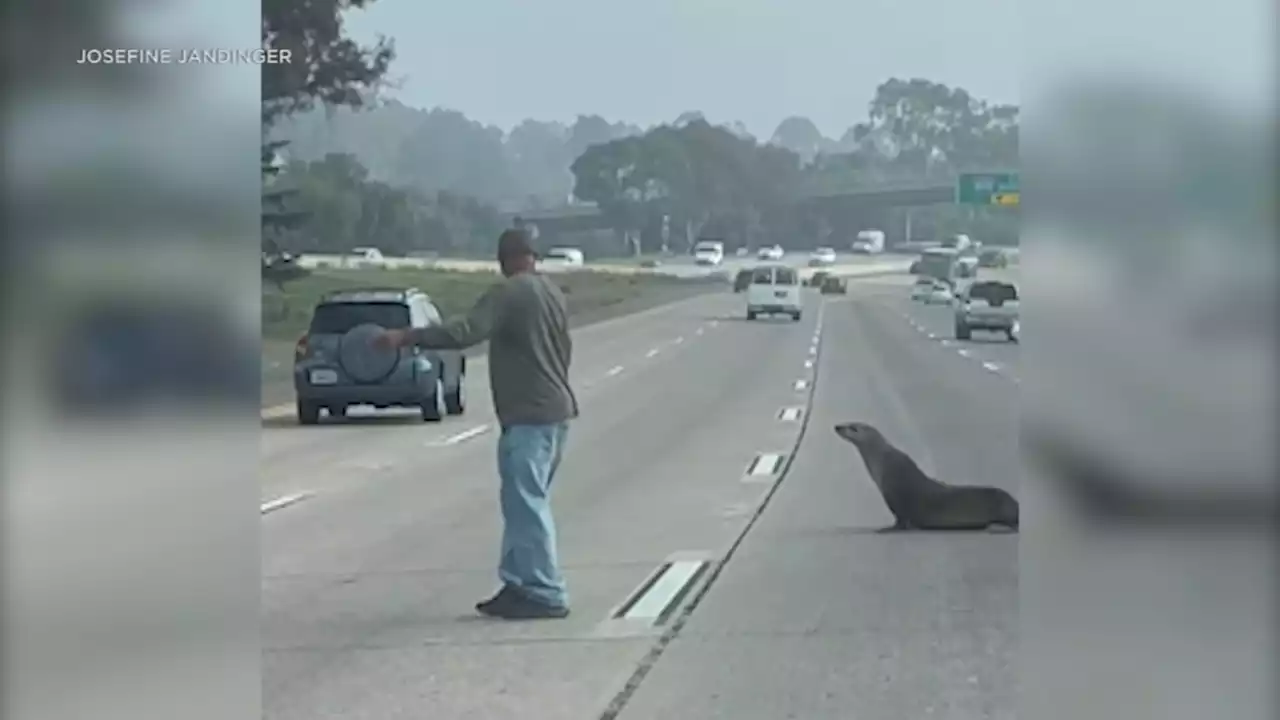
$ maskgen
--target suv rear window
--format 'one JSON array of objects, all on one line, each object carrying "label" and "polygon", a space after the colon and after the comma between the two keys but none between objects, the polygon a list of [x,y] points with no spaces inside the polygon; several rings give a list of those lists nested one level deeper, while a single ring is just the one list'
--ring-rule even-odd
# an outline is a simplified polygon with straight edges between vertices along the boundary
[{"label": "suv rear window", "polygon": [[777,268],[775,277],[776,279],[776,284],[783,285],[795,285],[799,282],[797,273],[792,268]]},{"label": "suv rear window", "polygon": [[310,334],[343,334],[361,324],[372,323],[385,328],[394,329],[409,327],[410,321],[410,314],[408,306],[402,303],[382,302],[380,303],[323,303],[316,307],[310,327]]},{"label": "suv rear window", "polygon": [[773,268],[769,268],[757,268],[752,271],[752,284],[773,284]]},{"label": "suv rear window", "polygon": [[981,299],[986,301],[990,304],[999,304],[1018,299],[1016,287],[1005,283],[979,283],[970,287],[967,294],[972,299]]}]

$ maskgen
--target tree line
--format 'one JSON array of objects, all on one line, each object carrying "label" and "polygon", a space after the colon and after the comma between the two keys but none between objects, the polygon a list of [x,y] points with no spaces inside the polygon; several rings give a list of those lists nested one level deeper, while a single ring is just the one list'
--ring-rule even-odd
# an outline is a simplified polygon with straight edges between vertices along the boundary
[{"label": "tree line", "polygon": [[296,253],[343,253],[355,246],[374,246],[389,254],[432,253],[446,255],[488,254],[487,248],[508,223],[495,208],[474,198],[442,190],[430,194],[414,187],[396,186],[373,178],[367,168],[353,154],[331,153],[318,160],[290,162],[278,171],[277,180],[289,187],[294,205],[306,211],[306,221],[276,239],[278,243]]},{"label": "tree line", "polygon": [[[575,179],[575,196],[595,203],[632,248],[657,249],[670,241],[662,226],[680,228],[675,238],[686,248],[701,234],[730,238],[733,245],[754,245],[785,237],[798,247],[828,243],[832,230],[826,216],[804,204],[807,198],[861,190],[926,183],[952,183],[959,171],[1010,169],[1018,167],[1018,107],[986,103],[959,89],[920,79],[889,79],[877,88],[866,118],[849,129],[841,152],[826,152],[816,128],[802,119],[790,118],[778,129],[793,146],[801,146],[808,156],[778,142],[760,143],[728,127],[712,125],[697,115],[635,135],[591,146],[571,166]],[[1017,242],[1016,215],[1007,212],[942,206],[910,210],[916,228],[929,239],[943,233],[966,231],[998,244]]]},{"label": "tree line", "polygon": [[[948,181],[965,169],[1013,168],[1018,160],[1018,107],[985,102],[960,89],[921,79],[890,79],[878,87],[865,115],[838,139],[825,138],[805,117],[786,118],[768,141],[752,138],[740,124],[712,125],[695,111],[649,130],[587,114],[568,125],[528,120],[507,132],[472,121],[456,110],[420,110],[379,98],[382,79],[394,58],[394,47],[385,39],[363,48],[344,36],[342,13],[369,5],[374,0],[319,0],[302,7],[288,0],[265,0],[263,37],[266,47],[289,48],[306,62],[263,66],[264,179],[264,269],[293,252],[335,252],[372,244],[388,252],[486,253],[506,210],[562,206],[569,198],[596,203],[616,232],[623,250],[650,249],[713,232],[747,245],[778,234],[819,243],[832,232],[825,219],[797,201],[809,196],[925,181]],[[942,206],[912,212],[918,226],[937,230],[981,227],[978,236],[996,241],[1017,239],[1012,217]]]}]

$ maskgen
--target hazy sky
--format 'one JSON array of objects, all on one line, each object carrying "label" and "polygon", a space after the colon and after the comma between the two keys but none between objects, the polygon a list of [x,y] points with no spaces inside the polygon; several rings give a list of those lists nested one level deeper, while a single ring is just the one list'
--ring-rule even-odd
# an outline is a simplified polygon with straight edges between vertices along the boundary
[{"label": "hazy sky", "polygon": [[403,83],[394,96],[413,106],[454,108],[477,120],[507,128],[526,118],[569,120],[582,112],[645,125],[672,120],[686,110],[700,110],[713,122],[743,121],[754,134],[767,137],[784,117],[795,114],[810,117],[826,135],[836,137],[864,117],[875,87],[890,77],[921,77],[963,88],[985,99],[1017,103],[1020,54],[1018,0],[647,0],[626,3],[613,0],[470,0],[440,3],[417,0],[380,0],[368,11],[351,13],[347,23],[356,38],[381,33],[394,38],[399,52],[390,72]]}]

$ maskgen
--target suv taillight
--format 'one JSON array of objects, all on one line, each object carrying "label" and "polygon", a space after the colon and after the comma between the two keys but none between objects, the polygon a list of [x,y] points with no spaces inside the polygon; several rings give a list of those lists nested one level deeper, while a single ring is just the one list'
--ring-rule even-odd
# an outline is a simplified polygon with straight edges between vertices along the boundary
[{"label": "suv taillight", "polygon": [[295,346],[295,356],[298,360],[304,357],[308,354],[308,335],[304,335],[300,337]]}]

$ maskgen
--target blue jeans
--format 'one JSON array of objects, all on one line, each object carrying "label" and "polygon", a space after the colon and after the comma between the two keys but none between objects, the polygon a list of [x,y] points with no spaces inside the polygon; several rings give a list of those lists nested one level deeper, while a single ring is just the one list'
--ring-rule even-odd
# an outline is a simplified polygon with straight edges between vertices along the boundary
[{"label": "blue jeans", "polygon": [[560,572],[556,546],[556,532],[549,501],[550,489],[561,460],[568,429],[567,423],[546,425],[512,425],[503,427],[498,443],[498,468],[501,481],[500,500],[503,523],[499,576],[504,585],[512,586],[533,599],[550,605],[568,607],[568,596],[564,580]]}]

